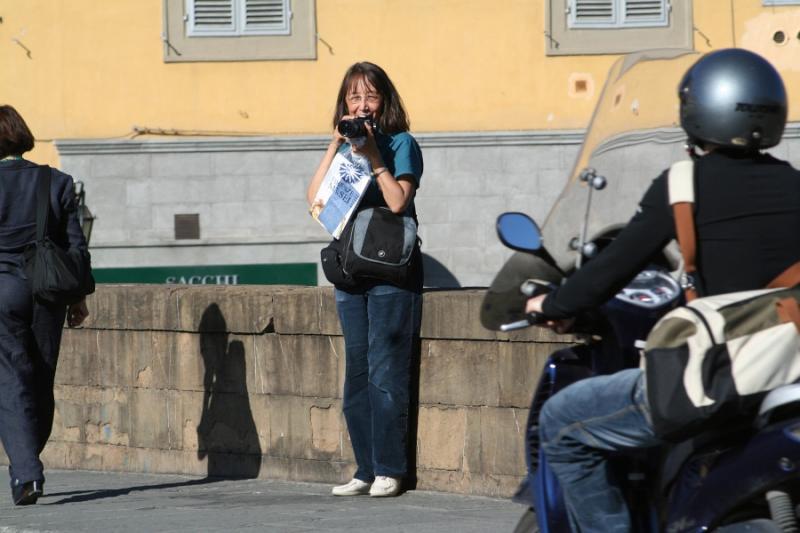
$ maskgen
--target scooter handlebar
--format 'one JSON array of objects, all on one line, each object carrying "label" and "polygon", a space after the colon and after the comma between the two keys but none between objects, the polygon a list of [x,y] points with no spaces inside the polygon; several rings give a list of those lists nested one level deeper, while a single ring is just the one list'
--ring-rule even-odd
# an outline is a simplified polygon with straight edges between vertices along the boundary
[{"label": "scooter handlebar", "polygon": [[[520,289],[521,293],[530,298],[552,291],[555,286],[551,283],[545,281],[534,279],[528,279],[521,284]],[[506,332],[525,328],[536,325],[542,324],[547,321],[542,315],[535,313],[525,313],[524,318],[516,321],[500,325],[500,331]]]},{"label": "scooter handlebar", "polygon": [[524,319],[506,324],[502,324],[500,327],[500,331],[506,332],[524,328],[545,323],[546,319],[542,315],[535,313],[526,313]]}]

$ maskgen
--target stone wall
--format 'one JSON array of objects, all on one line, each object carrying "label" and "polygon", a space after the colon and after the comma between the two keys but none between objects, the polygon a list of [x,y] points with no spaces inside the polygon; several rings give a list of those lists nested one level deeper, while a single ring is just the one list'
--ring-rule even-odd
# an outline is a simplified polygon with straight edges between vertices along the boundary
[{"label": "stone wall", "polygon": [[[308,216],[305,189],[330,138],[326,136],[293,137],[202,138],[99,140],[58,140],[57,145],[62,169],[86,183],[87,203],[97,216],[92,235],[93,264],[99,268],[301,263],[319,263],[319,250],[331,240],[324,230]],[[416,199],[425,265],[425,286],[450,288],[488,286],[511,252],[496,239],[495,220],[504,211],[524,211],[557,232],[546,236],[551,250],[571,254],[566,245],[580,229],[587,196],[583,185],[565,191],[583,138],[584,131],[548,131],[425,133],[416,135],[423,150],[425,169]],[[677,127],[634,132],[614,139],[591,164],[610,181],[607,190],[596,197],[590,221],[593,226],[625,223],[633,215],[642,192],[671,162],[683,158],[684,136]],[[800,123],[788,124],[782,143],[769,151],[800,166]],[[199,215],[200,239],[174,239],[174,215],[192,213]],[[561,216],[553,216],[550,210],[557,198],[561,201]],[[318,271],[319,284],[327,284],[322,272]]]},{"label": "stone wall", "polygon": [[[331,289],[281,286],[167,286],[119,285],[101,286],[89,300],[91,317],[81,329],[65,330],[55,390],[57,406],[53,435],[42,457],[47,468],[83,469],[225,476],[233,475],[335,483],[349,479],[355,468],[341,409],[344,351]],[[530,399],[546,355],[572,340],[540,329],[531,329],[509,335],[485,331],[477,321],[482,290],[427,291],[424,296],[422,339],[413,395],[417,399],[411,416],[417,488],[494,496],[511,496],[524,473],[523,437]]]},{"label": "stone wall", "polygon": [[[305,190],[329,141],[329,136],[294,137],[137,139],[115,140],[61,140],[57,142],[62,169],[85,183],[88,204],[97,216],[92,236],[93,265],[98,268],[248,264],[319,263],[319,251],[331,238],[309,215]],[[424,154],[424,172],[416,200],[425,263],[426,286],[451,288],[488,285],[509,254],[495,235],[495,218],[504,211],[526,211],[542,221],[567,180],[583,134],[578,131],[529,131],[515,132],[424,133],[417,135]],[[176,241],[174,233],[175,214],[198,214],[201,238]],[[320,270],[319,284],[328,284]]]}]

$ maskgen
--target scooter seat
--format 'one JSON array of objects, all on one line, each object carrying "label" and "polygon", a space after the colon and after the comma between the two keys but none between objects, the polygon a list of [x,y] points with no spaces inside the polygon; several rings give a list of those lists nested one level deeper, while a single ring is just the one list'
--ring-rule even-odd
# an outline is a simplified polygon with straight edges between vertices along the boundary
[{"label": "scooter seat", "polygon": [[757,428],[765,427],[771,420],[772,416],[776,410],[787,405],[796,403],[798,411],[800,411],[800,383],[785,385],[772,390],[765,396],[760,405],[759,411],[754,423]]}]

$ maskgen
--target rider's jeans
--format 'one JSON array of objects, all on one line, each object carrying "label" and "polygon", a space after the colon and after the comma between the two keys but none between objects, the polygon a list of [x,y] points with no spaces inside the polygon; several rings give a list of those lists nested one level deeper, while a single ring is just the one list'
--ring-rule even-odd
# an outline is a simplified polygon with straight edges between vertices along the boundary
[{"label": "rider's jeans", "polygon": [[561,484],[573,532],[623,533],[631,531],[631,520],[623,494],[611,475],[606,455],[608,451],[656,446],[661,443],[654,434],[647,402],[643,375],[641,369],[627,369],[611,375],[588,378],[568,386],[546,402],[540,415],[541,445],[550,466]]}]

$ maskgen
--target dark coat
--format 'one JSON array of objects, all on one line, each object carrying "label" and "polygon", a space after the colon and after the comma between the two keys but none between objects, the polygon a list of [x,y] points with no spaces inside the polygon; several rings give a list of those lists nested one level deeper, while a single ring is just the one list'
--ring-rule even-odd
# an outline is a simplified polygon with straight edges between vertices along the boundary
[{"label": "dark coat", "polygon": [[[22,251],[36,240],[36,217],[37,165],[24,160],[0,161],[0,438],[9,458],[12,481],[25,482],[44,479],[42,462],[38,458],[50,435],[54,414],[53,385],[66,309],[65,305],[47,305],[34,300],[29,282],[22,272]],[[65,248],[72,246],[86,249],[86,242],[78,223],[72,177],[53,169],[52,175],[48,235],[55,242]]]},{"label": "dark coat", "polygon": [[[39,166],[23,159],[0,162],[0,263],[21,266],[21,254],[24,248],[35,241],[36,229],[36,200],[37,182],[36,177]],[[65,248],[72,246],[86,249],[87,245],[78,221],[74,196],[74,186],[72,177],[53,168],[51,180],[51,192],[48,234],[52,240]]]}]

